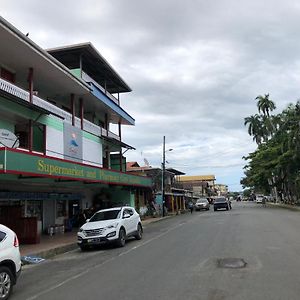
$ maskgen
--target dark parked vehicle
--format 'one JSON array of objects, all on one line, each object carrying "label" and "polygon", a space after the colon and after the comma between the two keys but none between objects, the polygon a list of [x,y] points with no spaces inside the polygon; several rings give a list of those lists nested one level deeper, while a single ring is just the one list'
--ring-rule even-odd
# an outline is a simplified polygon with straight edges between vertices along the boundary
[{"label": "dark parked vehicle", "polygon": [[214,206],[214,211],[216,211],[221,208],[225,208],[227,210],[231,209],[231,203],[224,197],[217,197],[216,199],[215,197]]}]

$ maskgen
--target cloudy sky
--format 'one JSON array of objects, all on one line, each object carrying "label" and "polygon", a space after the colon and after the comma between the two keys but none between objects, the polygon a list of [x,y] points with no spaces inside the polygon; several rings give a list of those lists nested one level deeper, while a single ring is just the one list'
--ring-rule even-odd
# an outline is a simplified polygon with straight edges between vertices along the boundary
[{"label": "cloudy sky", "polygon": [[93,0],[77,1],[71,0],[51,1],[29,0],[25,1],[1,0],[0,5],[1,15],[21,31],[27,33],[34,42],[45,48],[90,41],[121,75],[134,91],[129,94],[121,96],[121,104],[136,120],[136,127],[123,127],[123,141],[134,146],[138,150],[126,152],[127,160],[137,161],[143,166],[145,158],[153,166],[159,166],[162,159],[162,139],[166,136],[166,147],[175,149],[166,153],[168,167],[179,169],[189,175],[216,174],[217,183],[227,183],[232,191],[242,189],[239,184],[243,171],[244,162],[241,157],[256,149],[243,124],[243,118],[256,112],[255,97],[261,94],[270,93],[271,97],[276,103],[279,111],[300,97],[300,2],[289,0],[282,1],[258,0],[187,0],[183,1],[167,0]]}]

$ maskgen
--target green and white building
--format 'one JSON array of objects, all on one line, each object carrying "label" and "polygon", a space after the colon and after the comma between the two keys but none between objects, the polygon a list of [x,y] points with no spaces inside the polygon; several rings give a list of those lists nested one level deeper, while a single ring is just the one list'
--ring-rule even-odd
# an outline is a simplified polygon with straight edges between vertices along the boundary
[{"label": "green and white building", "polygon": [[27,227],[36,229],[38,235],[52,226],[66,224],[80,209],[108,207],[114,205],[129,205],[141,207],[145,205],[145,195],[150,194],[152,182],[149,178],[126,174],[126,159],[122,154],[129,149],[135,149],[122,141],[122,125],[134,126],[135,120],[120,106],[120,96],[131,91],[130,87],[90,43],[81,44],[46,50],[41,48],[1,17],[0,19],[0,196],[0,223],[6,223],[16,230],[24,241],[30,242],[30,237],[24,232]]}]

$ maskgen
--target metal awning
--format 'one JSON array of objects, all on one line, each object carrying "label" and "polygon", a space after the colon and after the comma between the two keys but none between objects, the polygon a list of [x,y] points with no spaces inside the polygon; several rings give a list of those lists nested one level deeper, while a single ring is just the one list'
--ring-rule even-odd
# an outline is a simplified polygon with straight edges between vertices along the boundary
[{"label": "metal awning", "polygon": [[100,137],[107,141],[115,145],[122,146],[120,147],[125,148],[131,150],[135,150],[137,149],[121,141],[119,141],[111,137],[106,136],[102,136]]}]

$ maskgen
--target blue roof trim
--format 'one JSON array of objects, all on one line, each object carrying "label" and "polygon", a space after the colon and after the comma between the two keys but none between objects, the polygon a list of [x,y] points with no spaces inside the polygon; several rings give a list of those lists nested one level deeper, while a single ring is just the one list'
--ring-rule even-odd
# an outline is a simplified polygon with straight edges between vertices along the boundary
[{"label": "blue roof trim", "polygon": [[119,106],[115,103],[102,92],[97,86],[92,83],[89,83],[92,89],[92,94],[96,97],[113,110],[129,123],[131,125],[135,125],[135,119],[133,118]]}]

